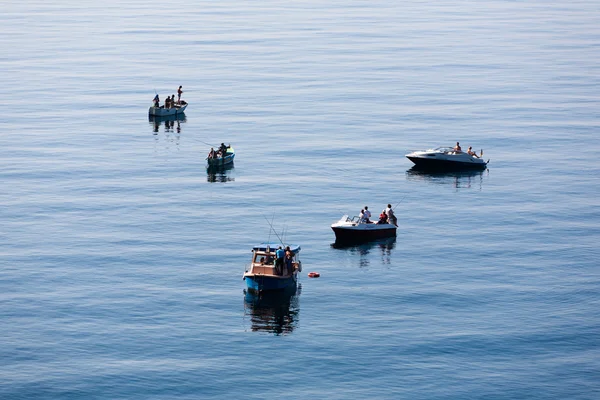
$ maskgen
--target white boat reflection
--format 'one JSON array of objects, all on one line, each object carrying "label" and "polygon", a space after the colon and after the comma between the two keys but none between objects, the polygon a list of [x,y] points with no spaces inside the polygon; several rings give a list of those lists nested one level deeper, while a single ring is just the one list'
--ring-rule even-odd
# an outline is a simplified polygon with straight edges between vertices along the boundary
[{"label": "white boat reflection", "polygon": [[359,265],[362,269],[369,266],[372,253],[379,254],[381,258],[381,263],[389,265],[391,262],[392,251],[396,248],[396,237],[391,237],[389,238],[381,239],[366,243],[354,245],[349,245],[337,243],[332,243],[331,247],[345,252],[353,257],[358,255]]},{"label": "white boat reflection", "polygon": [[157,116],[149,115],[148,119],[150,125],[152,125],[154,133],[158,133],[161,127],[164,126],[164,132],[174,132],[181,133],[181,124],[186,123],[186,118],[185,114],[177,114],[179,115],[163,116]]},{"label": "white boat reflection", "polygon": [[443,172],[434,172],[420,169],[416,167],[413,167],[406,171],[406,178],[410,181],[421,181],[438,185],[450,185],[457,189],[464,188],[471,188],[475,187],[481,190],[483,181],[489,174],[489,169],[481,170],[472,170]]},{"label": "white boat reflection", "polygon": [[244,303],[245,315],[250,317],[250,329],[255,332],[262,332],[271,333],[277,335],[291,334],[298,324],[299,310],[299,298],[302,286],[299,283],[298,286],[294,285],[283,291],[271,292],[265,292],[260,295],[249,291],[245,291]]}]

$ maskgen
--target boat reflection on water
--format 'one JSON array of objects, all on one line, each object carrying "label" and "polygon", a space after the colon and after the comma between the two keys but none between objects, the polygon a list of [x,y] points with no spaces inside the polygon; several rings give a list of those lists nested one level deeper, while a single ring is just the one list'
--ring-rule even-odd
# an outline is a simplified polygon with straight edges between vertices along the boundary
[{"label": "boat reflection on water", "polygon": [[332,243],[331,246],[336,249],[345,251],[352,256],[357,255],[359,256],[359,264],[361,268],[369,265],[369,256],[373,250],[378,251],[381,257],[381,263],[389,265],[391,261],[392,250],[396,248],[396,237],[389,237],[391,238],[380,239],[366,243],[354,245],[349,245],[336,243]]},{"label": "boat reflection on water", "polygon": [[174,132],[181,133],[181,124],[186,122],[186,118],[185,114],[176,114],[178,115],[166,116],[161,116],[163,117],[148,115],[149,124],[153,126],[153,132],[158,133],[162,125],[164,125],[164,132]]},{"label": "boat reflection on water", "polygon": [[425,181],[433,184],[446,185],[452,185],[455,189],[477,187],[481,188],[484,178],[489,175],[489,169],[481,170],[466,170],[460,171],[438,172],[424,170],[417,167],[413,167],[406,171],[407,180],[414,181]]},{"label": "boat reflection on water", "polygon": [[276,335],[283,335],[292,333],[297,326],[299,310],[299,298],[301,291],[301,285],[295,286],[295,285],[281,291],[271,292],[264,292],[260,294],[255,293],[245,290],[244,306],[245,308],[245,315],[250,317],[251,327],[251,331],[272,333]]},{"label": "boat reflection on water", "polygon": [[235,171],[234,164],[233,163],[222,166],[215,166],[207,167],[206,172],[207,170],[207,182],[230,182],[235,181],[235,177],[233,176]]}]

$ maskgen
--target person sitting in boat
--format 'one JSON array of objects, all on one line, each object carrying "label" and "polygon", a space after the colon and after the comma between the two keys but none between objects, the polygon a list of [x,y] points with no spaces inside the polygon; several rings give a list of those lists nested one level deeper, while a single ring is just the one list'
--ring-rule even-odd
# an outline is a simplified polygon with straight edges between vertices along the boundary
[{"label": "person sitting in boat", "polygon": [[159,107],[160,99],[159,101],[159,96],[160,95],[156,94],[153,100],[154,104],[154,107],[158,108]]},{"label": "person sitting in boat", "polygon": [[386,224],[388,221],[388,219],[385,208],[380,215],[377,224]]},{"label": "person sitting in boat", "polygon": [[283,267],[285,254],[285,252],[280,245],[276,252],[275,270],[278,275],[282,275],[283,271]]},{"label": "person sitting in boat", "polygon": [[456,142],[456,146],[453,149],[454,151],[458,153],[462,152],[461,146],[460,146],[459,142]]},{"label": "person sitting in boat", "polygon": [[387,218],[389,222],[390,223],[396,225],[394,226],[398,226],[397,223],[397,219],[392,209],[392,208],[391,204],[388,204],[386,211]]},{"label": "person sitting in boat", "polygon": [[363,217],[363,221],[366,223],[371,223],[370,219],[371,217],[371,213],[368,209],[368,206],[365,206],[364,208]]},{"label": "person sitting in boat", "polygon": [[361,209],[361,210],[359,214],[359,222],[363,222],[365,217],[364,216],[364,209]]},{"label": "person sitting in boat", "polygon": [[222,143],[221,144],[219,150],[220,155],[223,157],[226,155],[228,147]]},{"label": "person sitting in boat", "polygon": [[264,256],[260,258],[260,264],[263,265],[264,265],[265,261],[265,257]]},{"label": "person sitting in boat", "polygon": [[216,153],[214,149],[214,148],[211,147],[211,148],[208,154],[208,158],[211,159],[216,157]]},{"label": "person sitting in boat", "polygon": [[472,156],[478,158],[480,157],[478,156],[477,156],[476,152],[472,151],[472,147],[470,145],[467,152],[467,153]]},{"label": "person sitting in boat", "polygon": [[265,265],[272,265],[273,263],[273,258],[271,254],[272,253],[268,253],[265,260]]},{"label": "person sitting in boat", "polygon": [[176,95],[172,94],[171,99],[171,103],[172,107],[175,107],[176,103],[175,100],[175,96]]}]

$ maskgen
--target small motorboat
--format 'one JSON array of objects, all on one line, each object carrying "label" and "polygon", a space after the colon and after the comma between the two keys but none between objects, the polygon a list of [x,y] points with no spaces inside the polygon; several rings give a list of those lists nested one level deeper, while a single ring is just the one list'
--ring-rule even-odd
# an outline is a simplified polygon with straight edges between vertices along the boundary
[{"label": "small motorboat", "polygon": [[414,163],[417,168],[422,169],[440,171],[451,171],[469,169],[484,170],[487,166],[489,159],[487,162],[482,159],[483,152],[482,150],[480,156],[472,155],[467,153],[450,147],[441,147],[422,151],[415,151],[405,156]]},{"label": "small motorboat", "polygon": [[346,214],[338,221],[330,226],[335,233],[336,239],[335,245],[341,245],[356,244],[384,238],[395,237],[396,235],[397,226],[388,222],[382,223],[367,222],[364,218],[357,216],[351,218]]},{"label": "small motorboat", "polygon": [[161,106],[157,107],[152,105],[149,109],[149,115],[152,116],[162,117],[183,114],[188,105],[188,103],[184,101],[179,102],[181,103],[177,103],[172,106],[168,108]]},{"label": "small motorboat", "polygon": [[207,162],[207,168],[211,169],[212,168],[217,168],[231,165],[233,163],[235,156],[235,151],[229,144],[226,151],[224,156],[215,151],[214,157],[210,155],[206,158]]},{"label": "small motorboat", "polygon": [[[296,245],[290,245],[286,246],[274,243],[263,243],[252,248],[252,261],[243,275],[243,278],[246,282],[248,290],[255,292],[276,291],[286,289],[296,285],[298,277],[298,273],[302,271],[301,261],[299,259],[300,246]],[[289,248],[292,255],[291,261],[287,264],[283,258],[279,262],[276,257],[276,251],[280,246],[285,249]]]}]

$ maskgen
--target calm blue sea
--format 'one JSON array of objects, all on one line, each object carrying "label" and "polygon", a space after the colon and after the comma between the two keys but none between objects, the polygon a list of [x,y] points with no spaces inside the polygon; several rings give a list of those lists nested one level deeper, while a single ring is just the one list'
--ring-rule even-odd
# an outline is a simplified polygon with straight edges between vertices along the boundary
[{"label": "calm blue sea", "polygon": [[[600,399],[600,6],[597,0],[565,2],[492,0],[472,1],[234,1],[30,1],[3,3],[0,15],[0,90],[3,100],[0,133],[0,399]],[[242,275],[256,243],[278,240],[301,245],[304,268],[297,293],[279,298],[246,296]],[[356,215],[365,204],[377,215],[388,203],[395,204],[400,226],[396,241],[336,249],[330,225],[345,214]],[[415,173],[404,155],[415,150],[455,144],[483,150],[490,169],[478,173],[437,175]],[[183,120],[150,121],[146,112],[156,91],[163,100],[181,85],[189,105]],[[209,148],[229,142],[238,152],[233,169],[207,174],[204,161]],[[308,279],[307,271],[320,271],[320,279]]]}]

